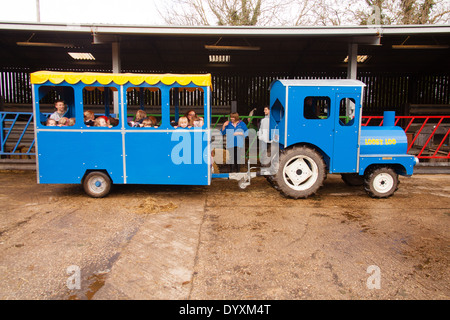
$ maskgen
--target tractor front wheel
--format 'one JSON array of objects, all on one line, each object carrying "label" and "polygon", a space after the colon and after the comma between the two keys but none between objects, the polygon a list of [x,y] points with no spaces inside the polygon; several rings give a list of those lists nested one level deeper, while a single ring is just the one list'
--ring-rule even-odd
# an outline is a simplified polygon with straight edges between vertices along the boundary
[{"label": "tractor front wheel", "polygon": [[392,168],[388,167],[381,166],[377,166],[370,169],[365,173],[364,178],[364,189],[371,197],[376,198],[387,198],[393,195],[398,188],[399,181],[398,179],[398,175]]}]

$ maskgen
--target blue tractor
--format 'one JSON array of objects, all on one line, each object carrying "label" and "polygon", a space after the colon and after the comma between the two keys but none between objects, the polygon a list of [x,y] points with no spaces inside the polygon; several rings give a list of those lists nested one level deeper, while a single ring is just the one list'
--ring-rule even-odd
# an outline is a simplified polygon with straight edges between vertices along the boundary
[{"label": "blue tractor", "polygon": [[363,185],[369,196],[377,198],[388,198],[398,189],[398,175],[409,176],[413,174],[413,167],[419,162],[416,157],[407,154],[407,137],[402,128],[394,126],[395,112],[385,112],[383,126],[373,127],[361,126],[362,102],[365,84],[358,80],[343,79],[341,80],[277,80],[272,83],[270,89],[270,104],[271,108],[270,123],[272,146],[279,148],[279,152],[273,152],[272,166],[261,172],[276,189],[286,196],[293,198],[305,198],[313,194],[322,186],[327,174],[341,174],[344,181],[351,185]]}]

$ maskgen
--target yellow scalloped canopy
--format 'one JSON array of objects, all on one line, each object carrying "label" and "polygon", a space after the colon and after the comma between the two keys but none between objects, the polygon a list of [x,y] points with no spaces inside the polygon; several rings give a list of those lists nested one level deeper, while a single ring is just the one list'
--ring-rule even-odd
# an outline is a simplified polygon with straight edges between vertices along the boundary
[{"label": "yellow scalloped canopy", "polygon": [[91,73],[63,72],[40,71],[32,73],[30,79],[32,84],[42,84],[48,81],[54,84],[59,84],[65,81],[70,84],[75,84],[81,81],[83,83],[89,85],[93,84],[96,81],[103,85],[110,85],[112,82],[118,85],[122,85],[128,82],[134,85],[139,85],[145,82],[150,85],[154,85],[160,82],[167,85],[171,85],[176,82],[179,84],[184,86],[192,83],[198,86],[212,87],[211,74],[139,74],[125,73],[121,74],[107,73]]}]

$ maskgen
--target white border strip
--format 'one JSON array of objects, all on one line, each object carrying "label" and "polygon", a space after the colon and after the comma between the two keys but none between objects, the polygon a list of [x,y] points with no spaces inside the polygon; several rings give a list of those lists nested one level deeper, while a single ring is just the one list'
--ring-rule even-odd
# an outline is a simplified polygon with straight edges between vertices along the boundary
[{"label": "white border strip", "polygon": [[288,113],[289,95],[289,86],[286,86],[285,99],[285,135],[284,148],[288,147],[287,146],[287,139],[288,133],[287,135],[288,129]]},{"label": "white border strip", "polygon": [[[208,167],[208,185],[212,184],[211,183],[211,134],[211,130],[204,130],[207,131],[207,144],[208,154],[207,159]],[[210,114],[210,87],[208,87],[207,90],[207,99],[206,103],[207,111],[207,128],[210,128],[210,123],[211,119]]]},{"label": "white border strip", "polygon": [[360,165],[360,142],[361,134],[362,120],[363,106],[364,88],[361,88],[360,111],[359,109],[359,123],[357,143],[358,145],[357,152],[357,156],[356,173],[359,173]]},{"label": "white border strip", "polygon": [[120,86],[120,105],[119,103],[121,115],[122,121],[121,120],[122,125],[121,129],[122,137],[122,148],[123,168],[123,183],[126,184],[127,182],[126,158],[125,134],[126,133],[125,128],[125,121],[122,120],[127,119],[124,116],[124,112],[123,91],[123,86]]},{"label": "white border strip", "polygon": [[38,120],[36,116],[37,116],[36,111],[36,106],[38,103],[38,101],[36,101],[35,94],[35,87],[36,86],[32,85],[32,96],[33,110],[33,114],[34,122],[33,120],[34,131],[34,135],[35,155],[36,165],[37,183],[40,184],[39,164],[38,142],[37,133],[37,121],[40,121],[40,119]]}]

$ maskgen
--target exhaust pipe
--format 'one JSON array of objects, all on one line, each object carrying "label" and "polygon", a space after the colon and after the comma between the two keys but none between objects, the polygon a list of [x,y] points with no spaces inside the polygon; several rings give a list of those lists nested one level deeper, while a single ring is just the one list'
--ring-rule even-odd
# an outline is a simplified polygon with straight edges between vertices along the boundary
[{"label": "exhaust pipe", "polygon": [[383,126],[395,126],[395,111],[384,111],[383,118],[384,116],[383,122]]}]

